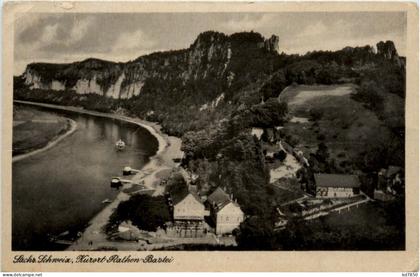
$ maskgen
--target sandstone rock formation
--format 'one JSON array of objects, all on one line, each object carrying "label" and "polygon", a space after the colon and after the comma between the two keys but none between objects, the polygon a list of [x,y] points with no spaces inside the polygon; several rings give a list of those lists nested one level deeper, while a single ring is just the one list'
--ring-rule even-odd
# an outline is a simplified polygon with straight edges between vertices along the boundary
[{"label": "sandstone rock formation", "polygon": [[228,69],[233,56],[237,59],[245,59],[240,53],[245,49],[250,52],[255,52],[254,56],[260,55],[261,47],[270,52],[277,53],[279,40],[276,35],[266,40],[258,33],[237,33],[230,36],[217,32],[210,31],[200,34],[188,49],[155,53],[137,58],[136,60],[125,63],[117,63],[95,59],[89,59],[68,64],[55,64],[37,63],[29,64],[22,76],[26,85],[32,89],[55,90],[73,90],[80,94],[93,93],[117,99],[127,99],[140,94],[145,83],[148,79],[155,78],[162,80],[178,80],[184,84],[191,81],[204,80],[211,78],[225,81],[229,87],[237,73]]}]

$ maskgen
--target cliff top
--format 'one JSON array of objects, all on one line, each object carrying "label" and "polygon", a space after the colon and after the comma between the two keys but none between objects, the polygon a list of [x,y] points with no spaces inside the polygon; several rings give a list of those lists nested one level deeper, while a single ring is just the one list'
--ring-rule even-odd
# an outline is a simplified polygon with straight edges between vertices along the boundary
[{"label": "cliff top", "polygon": [[[264,48],[267,52],[277,53],[278,49],[279,40],[278,36],[273,35],[269,38],[264,38],[260,33],[252,31],[246,32],[240,32],[227,35],[221,32],[213,31],[206,31],[199,34],[193,43],[186,49],[164,51],[160,52],[156,52],[136,58],[128,63],[135,63],[144,59],[152,59],[157,57],[164,58],[184,53],[193,48],[206,48],[213,44],[227,44],[236,49],[257,48]],[[39,72],[48,72],[64,70],[71,68],[93,70],[99,70],[106,69],[112,66],[126,64],[124,63],[116,62],[94,58],[89,58],[79,62],[67,63],[32,63],[28,65],[26,70],[35,70]],[[375,54],[372,46],[367,45],[360,47],[346,47],[341,50],[335,51],[312,51],[303,56],[310,58],[315,55],[321,55],[324,53],[334,53],[339,52],[351,54]],[[393,41],[382,41],[376,44],[377,48],[377,54],[387,59],[398,59],[398,54]]]}]

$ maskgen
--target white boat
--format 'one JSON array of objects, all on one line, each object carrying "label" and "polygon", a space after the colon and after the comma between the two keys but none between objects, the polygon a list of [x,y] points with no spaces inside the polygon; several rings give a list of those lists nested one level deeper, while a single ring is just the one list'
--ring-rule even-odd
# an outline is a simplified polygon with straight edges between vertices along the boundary
[{"label": "white boat", "polygon": [[117,150],[122,150],[124,149],[126,145],[125,146],[125,142],[120,139],[116,142],[115,146]]},{"label": "white boat", "polygon": [[112,201],[108,199],[106,199],[102,201],[103,204],[110,203],[112,203]]}]

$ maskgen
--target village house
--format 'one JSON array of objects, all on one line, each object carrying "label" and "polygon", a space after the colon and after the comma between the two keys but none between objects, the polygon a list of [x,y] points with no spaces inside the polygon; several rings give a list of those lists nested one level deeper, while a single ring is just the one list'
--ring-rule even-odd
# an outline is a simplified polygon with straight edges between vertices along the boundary
[{"label": "village house", "polygon": [[211,217],[215,225],[216,230],[216,234],[226,234],[231,233],[234,229],[238,228],[240,224],[244,219],[244,214],[237,203],[223,190],[219,186],[213,193],[208,196],[207,200],[209,204],[210,208]]},{"label": "village house", "polygon": [[381,169],[378,173],[378,180],[377,189],[381,190],[388,193],[396,194],[398,190],[402,188],[403,182],[403,171],[401,167],[395,166],[390,166],[386,169]]},{"label": "village house", "polygon": [[187,191],[186,192],[174,195],[171,196],[173,203],[173,217],[174,221],[204,221],[204,216],[208,216],[209,212],[205,210],[205,207],[200,198],[195,192]]},{"label": "village house", "polygon": [[171,231],[175,231],[177,236],[186,237],[195,237],[203,235],[204,229],[204,217],[209,215],[209,211],[206,210],[204,205],[201,201],[200,197],[194,192],[190,190],[185,190],[175,194],[171,194],[171,200],[173,207],[173,226],[171,226]]},{"label": "village house", "polygon": [[260,140],[262,135],[264,131],[262,128],[258,128],[254,127],[251,130],[251,135],[255,136]]},{"label": "village house", "polygon": [[288,222],[288,219],[286,215],[277,207],[276,210],[278,214],[277,220],[276,220],[275,224],[275,228],[278,229],[284,229]]},{"label": "village house", "polygon": [[302,166],[308,167],[310,166],[309,163],[308,159],[305,156],[303,152],[304,151],[298,150],[292,152],[294,157],[295,157]]},{"label": "village house", "polygon": [[374,192],[373,197],[375,200],[384,201],[390,201],[395,199],[395,197],[393,195],[378,189],[375,189]]},{"label": "village house", "polygon": [[316,190],[316,197],[321,198],[340,198],[351,197],[360,194],[360,182],[358,176],[354,175],[338,174],[314,174]]},{"label": "village house", "polygon": [[386,169],[381,169],[378,173],[377,185],[374,191],[374,199],[382,201],[389,201],[394,199],[396,195],[403,192],[404,181],[403,172],[403,168],[396,166],[390,166]]}]

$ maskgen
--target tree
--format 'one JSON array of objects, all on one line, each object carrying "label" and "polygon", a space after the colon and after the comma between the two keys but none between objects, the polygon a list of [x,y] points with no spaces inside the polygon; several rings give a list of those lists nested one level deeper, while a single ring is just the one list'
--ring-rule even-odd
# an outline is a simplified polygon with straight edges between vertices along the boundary
[{"label": "tree", "polygon": [[177,195],[186,193],[188,190],[188,188],[186,182],[184,178],[181,173],[175,173],[177,174],[173,174],[169,179],[166,186],[166,192],[172,195]]},{"label": "tree", "polygon": [[282,162],[283,161],[284,161],[287,156],[287,153],[285,151],[281,150],[280,151],[274,154],[274,158],[275,158]]},{"label": "tree", "polygon": [[321,162],[325,162],[327,161],[329,157],[329,153],[328,148],[322,141],[318,146],[318,149],[316,153],[316,158]]},{"label": "tree", "polygon": [[258,216],[252,216],[241,223],[237,238],[239,248],[249,250],[257,249],[260,250],[270,250],[275,249],[274,241],[275,243],[273,225],[268,220]]},{"label": "tree", "polygon": [[367,81],[362,81],[361,85],[357,92],[353,97],[356,100],[366,103],[369,109],[373,110],[373,111],[381,113],[383,111],[384,107],[384,100],[382,96],[381,96],[384,92],[382,85],[381,85],[376,82],[372,80],[365,80]]},{"label": "tree", "polygon": [[145,194],[137,194],[130,197],[129,200],[121,202],[110,218],[106,228],[107,232],[113,231],[122,221],[129,220],[137,227],[142,230],[151,231],[156,231],[158,227],[164,227],[166,222],[170,221],[171,217],[169,212],[169,208],[166,203],[165,198],[162,196],[153,197]]}]

